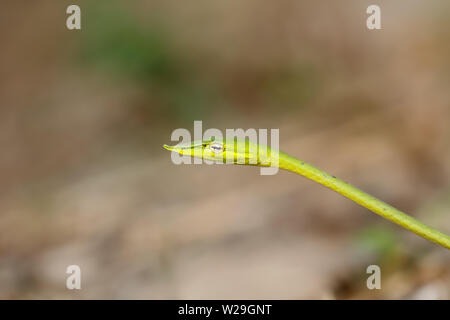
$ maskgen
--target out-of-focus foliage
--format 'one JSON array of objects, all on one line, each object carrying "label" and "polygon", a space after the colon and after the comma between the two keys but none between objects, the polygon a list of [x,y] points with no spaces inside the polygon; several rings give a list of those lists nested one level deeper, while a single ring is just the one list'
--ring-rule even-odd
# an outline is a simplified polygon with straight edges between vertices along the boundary
[{"label": "out-of-focus foliage", "polygon": [[82,56],[85,61],[110,71],[118,72],[117,76],[127,76],[135,78],[139,81],[149,82],[159,84],[165,84],[176,81],[180,76],[180,66],[175,53],[170,49],[167,36],[161,26],[145,26],[139,20],[135,18],[126,6],[120,4],[116,1],[94,1],[87,4],[85,21],[86,29],[82,34]]},{"label": "out-of-focus foliage", "polygon": [[358,243],[362,248],[364,250],[369,250],[374,252],[378,256],[382,258],[386,258],[395,253],[399,246],[399,239],[391,228],[384,226],[372,226],[362,230],[358,237]]}]

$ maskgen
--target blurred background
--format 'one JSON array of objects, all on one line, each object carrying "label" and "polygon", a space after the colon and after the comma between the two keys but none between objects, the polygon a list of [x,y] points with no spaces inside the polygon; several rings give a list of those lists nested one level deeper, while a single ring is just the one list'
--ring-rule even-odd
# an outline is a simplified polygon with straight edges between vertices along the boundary
[{"label": "blurred background", "polygon": [[[279,299],[450,299],[450,252],[400,228],[322,186],[285,171],[273,176],[260,176],[258,168],[240,166],[174,165],[161,144],[170,143],[171,132],[179,127],[193,131],[193,120],[203,120],[203,128],[280,128],[280,148],[355,185],[444,232],[450,234],[450,4],[446,1],[376,1],[381,8],[382,31],[366,29],[366,8],[375,1],[262,1],[246,0],[180,2],[175,0],[101,1],[2,1],[0,12],[0,298],[43,299],[226,299],[230,298]],[[366,267],[373,264],[382,267],[382,290],[366,289]],[[81,6],[81,30],[66,29],[66,7],[72,3]],[[81,290],[66,290],[66,267],[73,264],[81,266]]]}]

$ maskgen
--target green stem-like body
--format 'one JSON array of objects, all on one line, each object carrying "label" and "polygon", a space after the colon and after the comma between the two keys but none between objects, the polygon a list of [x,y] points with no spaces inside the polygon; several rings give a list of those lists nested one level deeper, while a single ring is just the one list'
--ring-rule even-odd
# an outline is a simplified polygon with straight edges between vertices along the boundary
[{"label": "green stem-like body", "polygon": [[335,191],[359,204],[377,214],[413,232],[422,237],[441,245],[450,250],[450,237],[424,224],[384,202],[345,182],[307,163],[286,154],[279,152],[279,167],[281,168],[301,175],[325,186]]},{"label": "green stem-like body", "polygon": [[219,140],[211,139],[173,146],[163,145],[166,149],[180,154],[212,161],[215,162],[262,166],[266,167],[273,166],[299,174],[337,192],[379,215],[411,231],[424,238],[450,249],[450,236],[442,233],[424,224],[380,200],[349,184],[305,162],[288,155],[284,153],[271,150],[264,146],[252,143],[246,140]]}]

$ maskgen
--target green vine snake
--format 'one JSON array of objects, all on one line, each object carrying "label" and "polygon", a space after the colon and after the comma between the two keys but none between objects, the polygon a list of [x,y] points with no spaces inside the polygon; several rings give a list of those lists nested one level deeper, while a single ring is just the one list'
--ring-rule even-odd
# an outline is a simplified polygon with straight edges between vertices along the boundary
[{"label": "green vine snake", "polygon": [[424,224],[403,212],[340,179],[325,172],[314,166],[282,152],[276,151],[262,145],[245,140],[231,139],[233,140],[219,139],[212,138],[208,140],[195,141],[187,144],[179,144],[175,146],[164,145],[164,149],[180,154],[203,159],[218,163],[227,163],[258,166],[265,167],[277,167],[301,175],[325,186],[346,197],[377,214],[413,232],[422,237],[438,244],[450,250],[450,236]]}]

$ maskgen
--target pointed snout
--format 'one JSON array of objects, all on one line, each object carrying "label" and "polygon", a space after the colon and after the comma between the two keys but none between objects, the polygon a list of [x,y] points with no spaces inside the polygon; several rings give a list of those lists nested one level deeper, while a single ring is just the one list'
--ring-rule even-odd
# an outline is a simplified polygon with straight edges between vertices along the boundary
[{"label": "pointed snout", "polygon": [[172,151],[176,148],[174,146],[170,146],[165,144],[164,143],[163,148],[170,151]]},{"label": "pointed snout", "polygon": [[183,154],[183,151],[185,151],[182,147],[175,145],[176,146],[171,146],[164,144],[163,147],[167,150],[174,152],[176,152],[180,154]]}]

